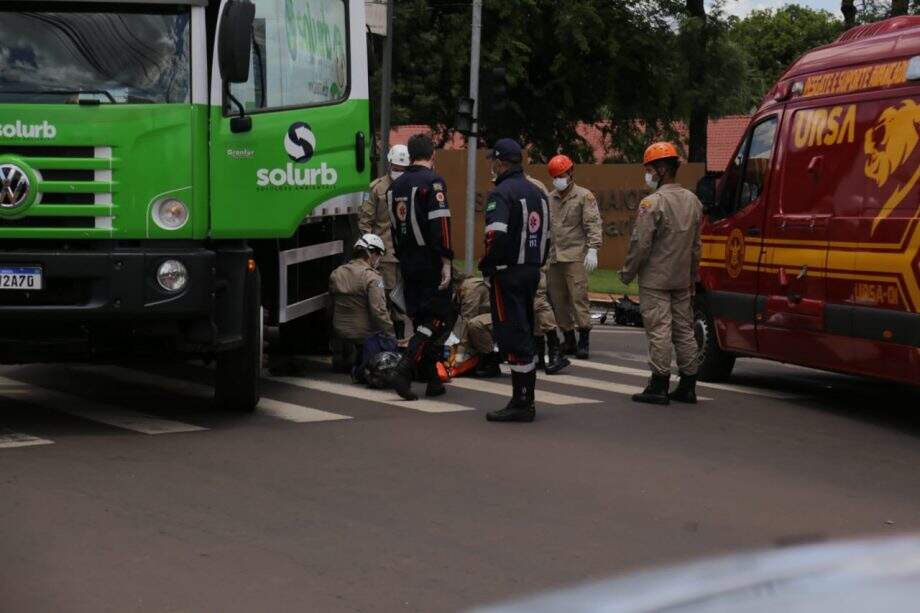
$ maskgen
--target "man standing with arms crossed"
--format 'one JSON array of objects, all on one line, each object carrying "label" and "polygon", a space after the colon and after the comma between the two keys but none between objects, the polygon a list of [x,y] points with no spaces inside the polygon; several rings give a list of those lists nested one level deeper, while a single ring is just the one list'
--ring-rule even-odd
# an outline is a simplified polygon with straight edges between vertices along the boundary
[{"label": "man standing with arms crossed", "polygon": [[[387,192],[392,184],[405,170],[410,164],[408,149],[405,145],[395,145],[389,149],[387,157],[389,168],[388,174],[378,178],[370,184],[368,197],[362,204],[358,219],[358,226],[361,233],[378,235],[383,241],[385,246],[385,252],[377,268],[382,276],[387,296],[396,287],[399,277],[398,261],[394,254],[387,197]],[[389,313],[395,328],[397,338],[403,338],[404,328],[402,319],[390,304]]]},{"label": "man standing with arms crossed", "polygon": [[[574,165],[571,159],[564,155],[558,155],[549,160],[548,169],[555,189],[550,193],[551,233],[552,245],[547,279],[549,295],[558,324],[564,335],[563,354],[575,354],[580,359],[589,359],[589,336],[591,327],[590,306],[588,295],[588,275],[596,269],[598,252],[602,243],[602,223],[595,196],[588,190],[574,183]],[[579,335],[576,344],[574,328],[577,324]]]},{"label": "man standing with arms crossed", "polygon": [[522,148],[513,139],[499,139],[488,156],[492,162],[495,187],[488,197],[485,212],[485,253],[479,263],[479,268],[490,283],[491,311],[494,336],[501,353],[505,355],[512,372],[512,398],[505,408],[488,413],[487,420],[501,422],[532,422],[535,416],[536,357],[533,333],[534,323],[534,301],[540,278],[540,269],[546,257],[548,242],[549,207],[541,191],[525,178],[522,167]]},{"label": "man standing with arms crossed", "polygon": [[[679,167],[678,153],[673,143],[659,142],[649,146],[644,155],[645,181],[653,193],[641,201],[624,266],[618,275],[626,285],[638,276],[640,292],[640,306],[649,347],[649,362],[652,373],[651,381],[642,393],[632,396],[635,402],[667,405],[670,399],[688,403],[696,403],[695,391],[698,349],[694,334],[693,297],[701,250],[700,233],[702,206],[693,193],[676,184],[676,174]],[[680,381],[674,392],[669,394],[672,341],[676,349]]]},{"label": "man standing with arms crossed", "polygon": [[394,370],[390,383],[395,391],[406,400],[417,400],[411,385],[416,368],[427,381],[426,396],[433,397],[446,393],[445,387],[438,377],[436,365],[443,349],[443,344],[455,324],[456,315],[451,296],[452,250],[449,208],[445,181],[433,171],[434,146],[430,136],[415,135],[408,142],[410,165],[403,175],[394,181],[387,194],[393,241],[404,283],[404,296],[408,315],[412,320],[415,332],[409,341],[406,353]]}]

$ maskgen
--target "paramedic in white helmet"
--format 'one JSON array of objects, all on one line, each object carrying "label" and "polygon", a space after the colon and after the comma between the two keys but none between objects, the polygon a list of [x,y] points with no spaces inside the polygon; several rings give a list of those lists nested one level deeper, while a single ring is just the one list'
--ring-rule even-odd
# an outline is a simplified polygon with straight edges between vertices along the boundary
[{"label": "paramedic in white helmet", "polygon": [[329,293],[332,301],[334,334],[345,355],[352,355],[356,351],[360,359],[360,349],[366,339],[379,333],[392,337],[394,333],[393,323],[388,312],[383,279],[377,269],[386,252],[382,239],[377,235],[369,233],[359,238],[353,249],[353,259],[332,271],[329,281]]},{"label": "paramedic in white helmet", "polygon": [[[358,223],[359,229],[363,234],[374,234],[382,239],[386,249],[386,253],[380,263],[378,269],[383,278],[384,286],[387,294],[397,286],[399,278],[399,270],[398,261],[394,254],[391,232],[389,212],[386,194],[393,181],[402,174],[410,164],[408,149],[405,145],[394,145],[389,151],[387,157],[389,169],[387,174],[373,181],[370,185],[369,192],[361,207]],[[390,304],[390,315],[396,326],[397,336],[403,337],[403,320]]]}]

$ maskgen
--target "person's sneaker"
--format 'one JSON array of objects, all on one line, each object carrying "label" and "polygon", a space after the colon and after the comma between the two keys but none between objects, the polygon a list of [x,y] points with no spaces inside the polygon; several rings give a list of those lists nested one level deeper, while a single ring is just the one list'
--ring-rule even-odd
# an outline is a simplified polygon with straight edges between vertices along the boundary
[{"label": "person's sneaker", "polygon": [[631,397],[634,402],[659,405],[669,405],[668,389],[670,377],[668,376],[654,374],[644,391]]},{"label": "person's sneaker", "polygon": [[511,401],[505,408],[487,413],[486,418],[488,422],[533,422],[535,417],[535,408],[533,404],[521,404]]}]

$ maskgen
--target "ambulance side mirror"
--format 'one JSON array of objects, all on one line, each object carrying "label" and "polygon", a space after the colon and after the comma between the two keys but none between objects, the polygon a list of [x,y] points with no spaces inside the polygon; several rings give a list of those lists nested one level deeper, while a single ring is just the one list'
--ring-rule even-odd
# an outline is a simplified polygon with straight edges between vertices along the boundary
[{"label": "ambulance side mirror", "polygon": [[705,174],[698,182],[696,186],[696,194],[702,205],[704,214],[710,214],[716,207],[716,193],[717,177],[712,174]]},{"label": "ambulance side mirror", "polygon": [[245,83],[249,78],[253,28],[255,12],[255,6],[252,2],[237,0],[230,0],[225,6],[221,18],[218,45],[218,58],[221,75],[225,83]]}]

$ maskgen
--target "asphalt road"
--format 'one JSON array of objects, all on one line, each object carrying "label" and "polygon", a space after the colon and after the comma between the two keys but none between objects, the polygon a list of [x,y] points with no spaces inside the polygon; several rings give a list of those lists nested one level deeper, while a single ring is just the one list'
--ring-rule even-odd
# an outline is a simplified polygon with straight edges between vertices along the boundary
[{"label": "asphalt road", "polygon": [[920,529],[920,394],[882,383],[751,360],[739,362],[733,388],[699,388],[708,399],[697,406],[645,407],[632,404],[627,395],[644,384],[643,333],[609,327],[593,334],[593,361],[568,368],[563,378],[542,380],[535,424],[489,424],[484,411],[503,405],[509,380],[457,382],[440,402],[404,403],[388,392],[363,390],[315,365],[298,377],[265,382],[266,403],[252,416],[227,416],[212,410],[207,399],[210,370],[192,366],[149,372],[109,367],[26,366],[0,368],[0,611],[453,611],[645,567],[720,553],[856,535],[889,534]]}]

